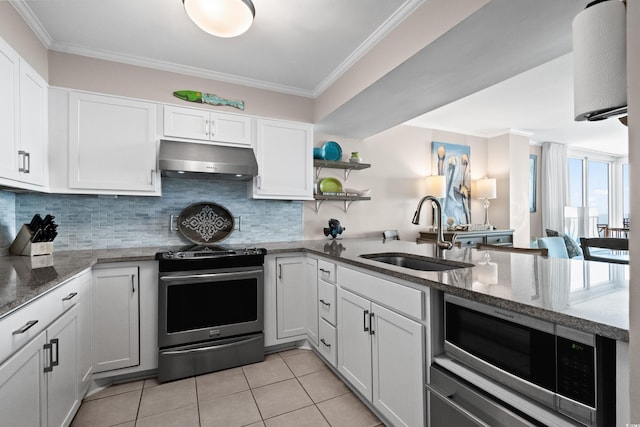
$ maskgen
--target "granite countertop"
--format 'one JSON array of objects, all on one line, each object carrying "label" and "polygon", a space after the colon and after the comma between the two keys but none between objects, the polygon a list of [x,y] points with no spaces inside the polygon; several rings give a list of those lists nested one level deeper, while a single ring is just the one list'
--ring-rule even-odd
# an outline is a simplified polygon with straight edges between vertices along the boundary
[{"label": "granite countertop", "polygon": [[[523,254],[477,250],[469,248],[456,248],[442,253],[443,262],[466,263],[474,266],[439,272],[418,271],[361,258],[361,254],[388,252],[406,253],[430,257],[437,255],[435,245],[401,241],[382,243],[380,239],[343,239],[329,240],[260,243],[246,246],[265,247],[270,254],[302,251],[410,282],[415,285],[432,287],[451,294],[501,307],[577,329],[628,342],[629,315],[628,266],[624,265],[542,257]],[[168,248],[141,248],[57,252],[47,258],[10,256],[0,258],[0,318],[16,308],[97,263],[151,261],[155,259],[155,253]]]}]

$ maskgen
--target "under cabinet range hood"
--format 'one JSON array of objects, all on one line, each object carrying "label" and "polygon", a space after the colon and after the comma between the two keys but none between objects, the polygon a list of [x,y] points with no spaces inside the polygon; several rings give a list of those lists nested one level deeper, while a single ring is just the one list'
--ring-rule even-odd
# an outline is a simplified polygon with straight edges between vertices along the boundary
[{"label": "under cabinet range hood", "polygon": [[214,145],[203,143],[195,143],[166,140],[160,140],[159,161],[159,166],[162,176],[176,178],[226,179],[239,180],[249,180],[259,173],[255,155],[252,148],[243,148]]}]

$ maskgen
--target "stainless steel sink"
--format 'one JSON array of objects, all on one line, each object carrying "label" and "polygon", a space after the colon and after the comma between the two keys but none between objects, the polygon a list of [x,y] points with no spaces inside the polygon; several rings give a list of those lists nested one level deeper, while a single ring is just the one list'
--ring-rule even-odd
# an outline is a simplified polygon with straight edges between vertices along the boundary
[{"label": "stainless steel sink", "polygon": [[426,271],[443,271],[461,268],[473,267],[475,265],[460,262],[428,257],[405,253],[376,253],[372,254],[362,254],[360,257],[371,260],[402,267],[415,270]]}]

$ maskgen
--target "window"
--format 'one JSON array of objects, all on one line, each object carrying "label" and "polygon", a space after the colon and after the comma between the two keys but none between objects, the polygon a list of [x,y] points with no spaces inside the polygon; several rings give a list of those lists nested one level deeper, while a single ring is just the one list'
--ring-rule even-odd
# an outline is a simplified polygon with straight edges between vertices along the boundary
[{"label": "window", "polygon": [[597,209],[597,223],[608,224],[610,220],[610,163],[605,161],[598,161],[585,158],[568,158],[569,206],[576,207],[588,207]]}]

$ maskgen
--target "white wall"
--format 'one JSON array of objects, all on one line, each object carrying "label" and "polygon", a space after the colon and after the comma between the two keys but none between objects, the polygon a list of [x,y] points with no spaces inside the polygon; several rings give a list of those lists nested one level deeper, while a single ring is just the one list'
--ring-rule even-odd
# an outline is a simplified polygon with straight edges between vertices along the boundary
[{"label": "white wall", "polygon": [[514,246],[521,247],[528,247],[530,243],[529,185],[529,137],[514,133],[511,133],[488,139],[488,176],[497,180],[497,192],[496,199],[492,200],[489,211],[490,223],[498,228],[507,228],[514,229]]},{"label": "white wall", "polygon": [[[478,179],[486,175],[487,141],[483,138],[447,132],[401,125],[362,141],[326,135],[315,135],[315,146],[320,146],[328,140],[336,140],[343,148],[343,160],[346,160],[352,151],[359,151],[364,163],[370,163],[372,168],[352,172],[345,187],[358,189],[371,188],[371,201],[354,202],[345,214],[342,202],[324,202],[317,215],[314,210],[315,202],[305,202],[304,213],[304,239],[324,239],[323,230],[330,218],[337,218],[346,229],[343,237],[381,236],[381,231],[389,229],[397,229],[402,240],[414,241],[419,235],[420,230],[425,231],[432,223],[430,209],[423,209],[420,226],[410,224],[420,198],[427,195],[423,178],[431,174],[431,142],[437,141],[471,146],[471,169],[472,179]],[[474,222],[483,222],[483,209],[480,201],[472,200],[472,218]],[[321,177],[333,176],[345,181],[341,170],[322,169]]]}]

